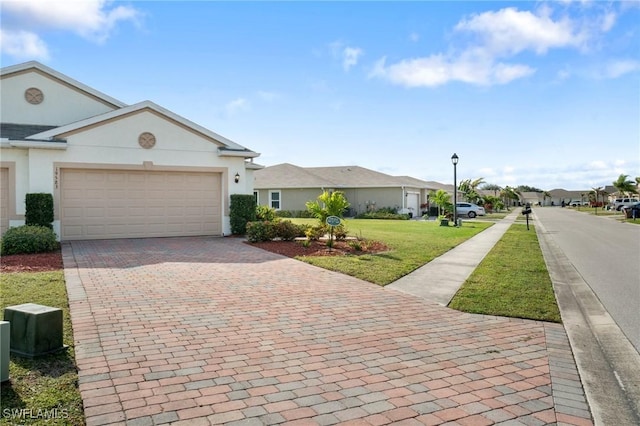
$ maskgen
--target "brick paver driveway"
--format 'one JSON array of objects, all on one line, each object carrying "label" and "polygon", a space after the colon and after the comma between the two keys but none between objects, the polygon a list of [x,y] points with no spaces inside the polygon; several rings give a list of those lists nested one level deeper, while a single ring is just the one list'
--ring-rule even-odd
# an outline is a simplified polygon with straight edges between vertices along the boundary
[{"label": "brick paver driveway", "polygon": [[404,294],[260,250],[232,238],[173,238],[74,242],[63,247],[81,390],[88,425],[117,424],[137,425],[168,424],[332,424],[348,422],[355,424],[439,424],[484,425],[503,422],[507,424],[591,424],[562,325],[465,314]]}]

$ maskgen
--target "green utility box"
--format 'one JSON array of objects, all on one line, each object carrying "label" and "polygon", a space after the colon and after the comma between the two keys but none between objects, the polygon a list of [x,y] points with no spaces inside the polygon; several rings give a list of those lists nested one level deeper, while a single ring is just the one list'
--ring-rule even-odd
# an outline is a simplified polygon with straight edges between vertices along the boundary
[{"label": "green utility box", "polygon": [[10,323],[6,321],[0,321],[0,382],[4,382],[9,380],[9,372],[10,350]]},{"label": "green utility box", "polygon": [[61,309],[30,303],[7,307],[4,312],[4,320],[10,322],[10,348],[11,352],[28,357],[34,357],[59,351],[64,349],[63,342],[63,314]]}]

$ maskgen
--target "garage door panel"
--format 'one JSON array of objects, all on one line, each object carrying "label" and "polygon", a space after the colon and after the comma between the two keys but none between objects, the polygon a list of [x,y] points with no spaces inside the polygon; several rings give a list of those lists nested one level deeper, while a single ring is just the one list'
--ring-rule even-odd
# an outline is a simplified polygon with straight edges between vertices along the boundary
[{"label": "garage door panel", "polygon": [[63,239],[147,237],[201,235],[221,235],[220,200],[221,178],[219,173],[161,172],[105,170],[87,170],[63,169],[61,191],[61,226]]}]

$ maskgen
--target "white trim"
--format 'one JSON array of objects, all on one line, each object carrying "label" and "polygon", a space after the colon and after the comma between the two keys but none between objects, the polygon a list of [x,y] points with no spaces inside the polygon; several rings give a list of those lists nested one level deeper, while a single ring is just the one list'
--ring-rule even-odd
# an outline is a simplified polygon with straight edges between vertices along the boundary
[{"label": "white trim", "polygon": [[[282,210],[282,191],[280,190],[269,190],[268,202],[268,206],[276,210]],[[279,195],[277,202],[278,200],[279,207],[273,207],[273,203],[272,194],[273,194],[276,193]]]},{"label": "white trim", "polygon": [[4,67],[0,71],[0,76],[2,76],[24,71],[31,69],[36,69],[40,71],[64,82],[99,99],[116,107],[124,108],[127,104],[120,101],[92,88],[59,72],[36,61],[30,61],[25,63]]},{"label": "white trim", "polygon": [[12,140],[8,143],[11,147],[22,148],[50,149],[57,150],[67,150],[67,142],[52,142],[36,141],[22,140],[20,141]]}]

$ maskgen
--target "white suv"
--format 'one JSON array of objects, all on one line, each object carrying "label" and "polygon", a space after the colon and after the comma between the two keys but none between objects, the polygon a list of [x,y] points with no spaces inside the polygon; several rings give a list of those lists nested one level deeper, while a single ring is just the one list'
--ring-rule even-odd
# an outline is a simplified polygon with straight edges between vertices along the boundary
[{"label": "white suv", "polygon": [[613,208],[618,211],[621,211],[622,207],[629,206],[638,202],[639,200],[636,198],[617,198],[613,204]]}]

